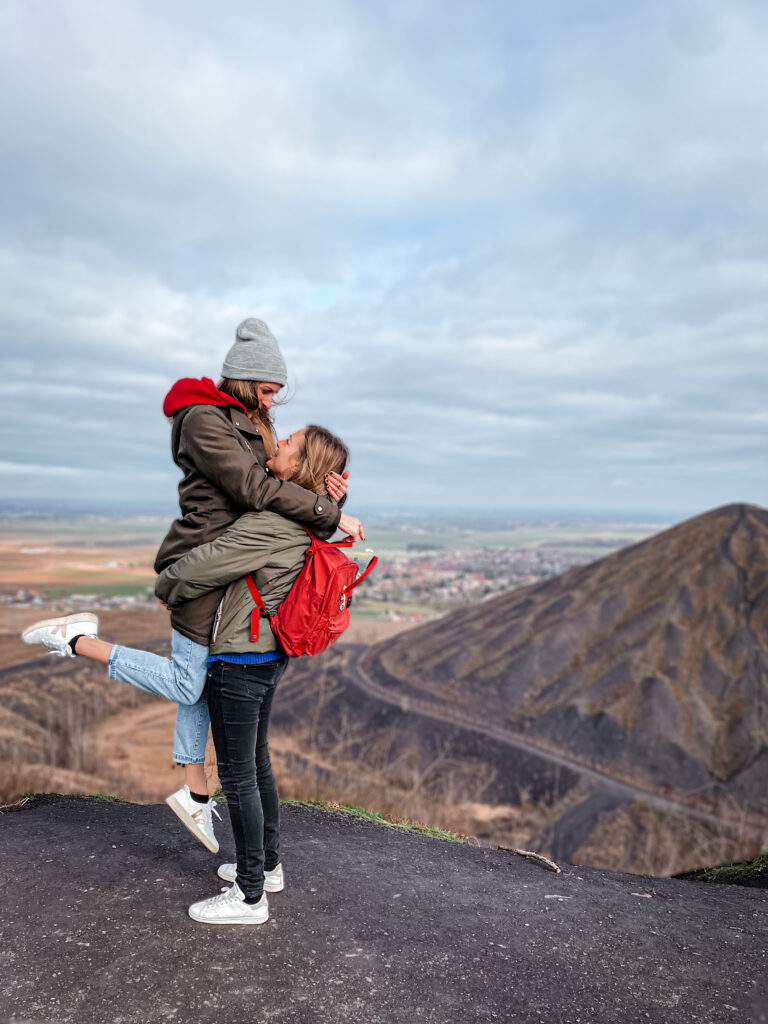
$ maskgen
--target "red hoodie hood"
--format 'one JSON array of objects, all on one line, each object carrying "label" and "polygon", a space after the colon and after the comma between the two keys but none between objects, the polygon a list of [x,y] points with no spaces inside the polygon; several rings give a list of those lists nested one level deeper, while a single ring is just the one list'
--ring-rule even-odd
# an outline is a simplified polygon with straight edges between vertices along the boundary
[{"label": "red hoodie hood", "polygon": [[247,414],[245,407],[237,400],[217,388],[212,379],[205,377],[199,379],[195,378],[182,378],[173,385],[165,397],[163,404],[163,415],[170,417],[179,411],[191,405],[235,406]]}]

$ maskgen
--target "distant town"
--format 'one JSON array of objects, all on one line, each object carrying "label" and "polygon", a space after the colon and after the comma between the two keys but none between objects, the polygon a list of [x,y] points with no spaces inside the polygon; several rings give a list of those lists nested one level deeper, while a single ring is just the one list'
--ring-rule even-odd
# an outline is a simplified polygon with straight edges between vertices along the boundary
[{"label": "distant town", "polygon": [[[446,550],[442,546],[419,542],[407,544],[404,552],[386,552],[352,609],[355,613],[416,621],[422,621],[477,602],[502,592],[538,582],[595,559],[630,542],[621,540],[603,541],[592,539],[586,545],[572,541],[563,543],[545,542],[516,548],[484,547],[477,550]],[[0,595],[0,604],[18,608],[125,610],[153,607],[156,602],[151,585],[138,584],[133,593],[105,593],[86,589],[53,596],[47,588],[22,587]],[[122,568],[124,564],[112,562],[103,563],[104,568]],[[357,560],[362,565],[367,557],[361,554]]]},{"label": "distant town", "polygon": [[[416,623],[471,605],[500,593],[542,581],[649,537],[665,525],[657,520],[613,514],[519,513],[454,514],[378,513],[365,514],[366,540],[349,551],[362,569],[374,550],[380,559],[377,569],[353,597],[352,616]],[[153,561],[158,544],[168,527],[167,515],[45,514],[36,510],[4,509],[0,501],[0,608],[41,609],[65,613],[75,610],[147,611],[155,608]]]},{"label": "distant town", "polygon": [[[555,576],[573,567],[590,562],[597,557],[593,549],[541,545],[536,547],[510,548],[485,548],[473,551],[424,551],[415,557],[389,556],[367,585],[363,598],[367,605],[379,606],[386,615],[386,608],[395,609],[411,606],[423,606],[423,612],[412,610],[407,617],[417,620],[476,603],[491,596]],[[606,545],[605,555],[618,545]]]},{"label": "distant town", "polygon": [[17,590],[15,594],[0,594],[0,605],[16,608],[43,608],[47,610],[128,610],[152,607],[158,603],[150,586],[140,593],[132,595],[117,595],[111,596],[98,593],[73,593],[63,597],[50,598],[45,591],[41,592],[24,588]]}]

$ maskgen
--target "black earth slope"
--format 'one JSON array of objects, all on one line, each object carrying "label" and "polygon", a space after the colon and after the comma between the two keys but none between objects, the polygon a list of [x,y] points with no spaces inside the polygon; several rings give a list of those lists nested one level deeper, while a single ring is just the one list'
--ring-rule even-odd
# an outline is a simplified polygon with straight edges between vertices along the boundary
[{"label": "black earth slope", "polygon": [[732,504],[691,519],[642,542],[547,581],[504,594],[372,646],[360,662],[365,673],[392,697],[405,697],[440,714],[457,713],[476,726],[494,725],[589,768],[706,811],[724,814],[735,807],[747,818],[764,822],[768,808],[768,509]]},{"label": "black earth slope", "polygon": [[763,891],[638,877],[567,866],[559,876],[515,855],[406,834],[341,814],[301,807],[285,807],[283,827],[287,890],[270,898],[270,922],[256,928],[208,927],[190,921],[186,905],[220,890],[215,866],[232,855],[226,809],[219,830],[225,842],[217,859],[188,837],[165,808],[59,796],[38,798],[0,813],[3,903],[0,963],[0,1019],[18,1024],[145,1024],[163,1021],[306,1024],[391,1024],[514,1021],[520,1024],[613,1024],[617,1022],[768,1022],[767,894]]}]

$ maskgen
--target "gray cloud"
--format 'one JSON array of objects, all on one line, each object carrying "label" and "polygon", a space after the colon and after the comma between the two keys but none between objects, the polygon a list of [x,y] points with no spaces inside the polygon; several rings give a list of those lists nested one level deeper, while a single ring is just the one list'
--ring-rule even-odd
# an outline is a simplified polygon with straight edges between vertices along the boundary
[{"label": "gray cloud", "polygon": [[0,332],[6,357],[0,385],[0,481],[5,495],[174,499],[175,474],[160,406],[167,387],[179,375],[216,375],[236,323],[248,313],[265,317],[282,342],[296,396],[278,415],[285,431],[312,420],[337,428],[353,449],[354,499],[364,505],[701,508],[736,499],[768,503],[764,450],[766,422],[767,146],[762,128],[768,92],[762,71],[768,16],[758,3],[652,3],[626,10],[613,4],[548,2],[523,12],[501,3],[478,8],[431,3],[231,4],[215,12],[203,3],[109,5],[16,0],[0,12],[0,124],[6,180],[0,196]]}]

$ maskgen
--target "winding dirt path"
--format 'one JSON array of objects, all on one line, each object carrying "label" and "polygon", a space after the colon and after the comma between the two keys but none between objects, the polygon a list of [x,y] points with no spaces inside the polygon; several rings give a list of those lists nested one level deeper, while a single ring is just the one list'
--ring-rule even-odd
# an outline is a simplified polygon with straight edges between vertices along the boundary
[{"label": "winding dirt path", "polygon": [[628,803],[641,800],[657,808],[686,816],[720,827],[752,831],[761,836],[766,833],[766,823],[745,816],[738,820],[726,818],[661,796],[651,791],[625,783],[568,757],[535,744],[519,735],[486,723],[478,723],[413,697],[393,694],[390,690],[374,681],[361,663],[361,659],[368,648],[361,645],[349,645],[354,652],[350,670],[350,679],[369,696],[395,706],[405,712],[412,712],[475,732],[523,751],[543,758],[595,781],[619,803]]}]

